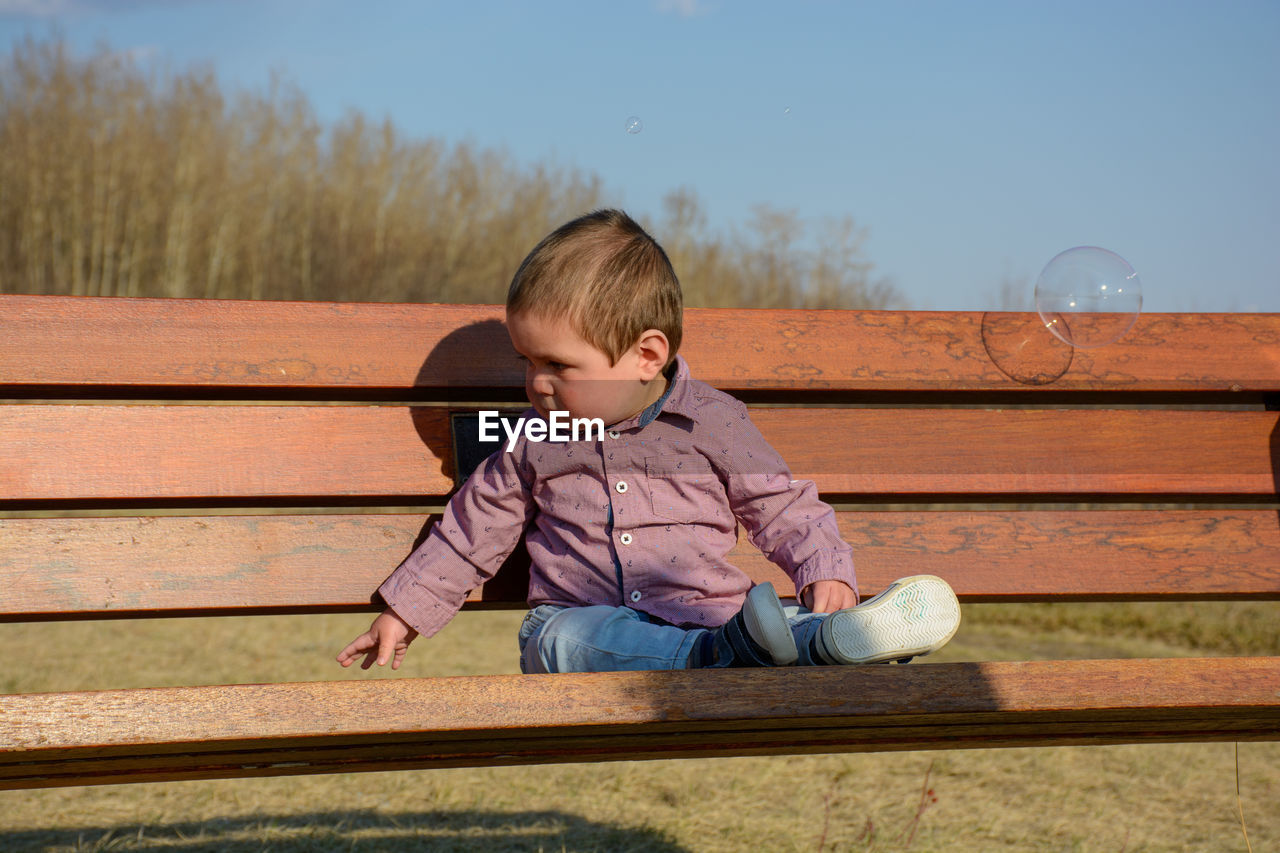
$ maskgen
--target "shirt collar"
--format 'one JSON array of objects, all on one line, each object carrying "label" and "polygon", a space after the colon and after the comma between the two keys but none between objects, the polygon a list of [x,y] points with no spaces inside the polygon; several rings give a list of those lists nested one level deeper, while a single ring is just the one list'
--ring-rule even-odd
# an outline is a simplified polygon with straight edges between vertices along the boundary
[{"label": "shirt collar", "polygon": [[628,428],[634,425],[638,428],[644,427],[663,413],[677,414],[690,419],[694,419],[694,402],[689,382],[690,372],[687,363],[681,356],[677,354],[672,375],[662,396],[639,415],[617,426]]}]

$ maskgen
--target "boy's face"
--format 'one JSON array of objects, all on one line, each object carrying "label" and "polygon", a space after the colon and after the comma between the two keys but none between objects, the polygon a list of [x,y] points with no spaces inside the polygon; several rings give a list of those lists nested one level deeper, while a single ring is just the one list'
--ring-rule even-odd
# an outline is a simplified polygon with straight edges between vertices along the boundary
[{"label": "boy's face", "polygon": [[565,318],[549,319],[522,313],[507,315],[507,327],[513,346],[526,363],[525,390],[531,404],[544,419],[553,411],[567,411],[572,418],[600,418],[607,427],[632,417],[657,400],[666,388],[660,372],[668,356],[668,343],[664,334],[656,330],[647,330],[636,344],[623,353],[616,364],[610,365],[608,355],[580,337]]}]

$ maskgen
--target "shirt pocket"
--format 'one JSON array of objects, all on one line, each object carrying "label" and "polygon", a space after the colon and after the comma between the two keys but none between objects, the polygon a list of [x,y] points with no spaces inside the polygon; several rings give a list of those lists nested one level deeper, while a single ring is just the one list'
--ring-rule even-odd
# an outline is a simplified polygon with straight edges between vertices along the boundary
[{"label": "shirt pocket", "polygon": [[723,501],[723,487],[709,462],[699,454],[667,457],[645,457],[645,473],[653,514],[660,518],[683,523],[692,522],[715,515],[717,509]]}]

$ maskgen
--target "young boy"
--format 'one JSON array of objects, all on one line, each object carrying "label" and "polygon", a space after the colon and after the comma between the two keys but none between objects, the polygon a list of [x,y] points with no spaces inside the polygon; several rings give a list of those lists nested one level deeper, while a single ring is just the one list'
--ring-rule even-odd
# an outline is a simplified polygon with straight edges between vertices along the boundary
[{"label": "young boy", "polygon": [[[959,605],[945,581],[929,576],[906,577],[859,607],[851,549],[839,536],[834,511],[819,499],[813,482],[793,480],[785,463],[763,438],[739,401],[691,378],[688,365],[677,353],[682,335],[682,294],[664,250],[623,212],[604,210],[570,221],[543,240],[524,261],[511,282],[506,308],[510,339],[526,366],[527,418],[551,419],[551,412],[567,412],[573,419],[600,419],[608,433],[588,441],[535,441],[527,431],[492,454],[460,488],[427,538],[379,588],[388,608],[337,656],[344,668],[365,654],[363,665],[400,665],[413,638],[433,635],[453,617],[470,591],[492,576],[525,532],[530,559],[529,612],[518,634],[523,672],[551,672],[864,663],[907,659],[941,648],[959,627]],[[803,607],[788,617],[770,583],[753,587],[745,574],[726,561],[740,522],[754,544],[790,576]]]}]

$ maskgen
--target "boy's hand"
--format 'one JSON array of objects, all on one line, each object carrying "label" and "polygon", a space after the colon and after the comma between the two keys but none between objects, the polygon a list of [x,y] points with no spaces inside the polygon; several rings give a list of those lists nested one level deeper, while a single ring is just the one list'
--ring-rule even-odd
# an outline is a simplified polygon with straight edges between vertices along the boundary
[{"label": "boy's hand", "polygon": [[418,635],[416,630],[403,621],[392,609],[388,608],[374,620],[369,630],[355,639],[338,654],[337,661],[344,667],[349,667],[362,653],[366,656],[360,667],[366,671],[376,662],[380,667],[390,661],[393,670],[399,669],[409,645]]},{"label": "boy's hand", "polygon": [[828,613],[857,606],[857,594],[848,584],[837,580],[818,580],[806,587],[801,594],[801,603],[814,613]]}]

